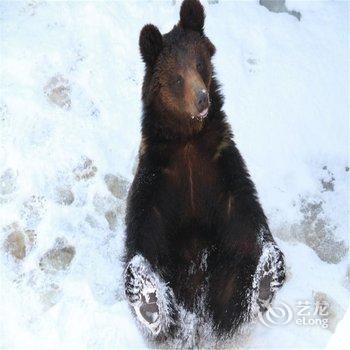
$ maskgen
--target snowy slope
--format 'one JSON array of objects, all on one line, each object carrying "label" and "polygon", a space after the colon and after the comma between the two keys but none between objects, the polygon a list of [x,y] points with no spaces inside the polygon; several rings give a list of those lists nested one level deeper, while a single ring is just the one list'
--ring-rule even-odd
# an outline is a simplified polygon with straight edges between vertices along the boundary
[{"label": "snowy slope", "polygon": [[[123,218],[126,190],[131,180],[140,138],[140,96],[143,68],[137,47],[139,31],[145,23],[155,23],[164,34],[177,22],[180,2],[168,1],[69,2],[33,1],[0,3],[0,309],[0,348],[142,348],[145,344],[134,323],[122,294],[120,257],[123,250]],[[264,325],[258,322],[240,346],[256,348],[277,348],[325,347],[348,306],[350,286],[349,243],[349,47],[349,3],[333,1],[287,1],[287,8],[301,13],[301,21],[291,14],[271,12],[256,1],[218,1],[204,2],[207,11],[206,32],[216,46],[215,66],[226,100],[225,106],[238,146],[246,160],[274,233],[286,256],[289,271],[288,280],[275,301],[276,306],[287,304],[294,311],[294,319],[285,325]],[[313,304],[317,298],[329,303],[329,328],[297,325],[295,310],[298,302],[307,301]]]}]

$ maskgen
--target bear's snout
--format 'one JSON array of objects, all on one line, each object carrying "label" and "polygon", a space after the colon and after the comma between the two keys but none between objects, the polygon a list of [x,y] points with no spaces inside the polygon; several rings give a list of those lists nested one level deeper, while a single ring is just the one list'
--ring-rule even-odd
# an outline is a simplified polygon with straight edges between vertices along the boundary
[{"label": "bear's snout", "polygon": [[209,107],[209,95],[207,90],[205,89],[201,89],[196,92],[197,101],[197,106],[199,113],[199,115],[197,116],[204,117],[207,115]]}]

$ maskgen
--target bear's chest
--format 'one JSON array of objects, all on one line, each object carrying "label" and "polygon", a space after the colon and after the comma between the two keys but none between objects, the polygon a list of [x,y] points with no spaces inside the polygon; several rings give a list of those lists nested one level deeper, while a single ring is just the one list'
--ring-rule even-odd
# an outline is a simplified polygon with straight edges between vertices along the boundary
[{"label": "bear's chest", "polygon": [[165,182],[168,191],[171,192],[171,197],[178,207],[182,208],[185,213],[191,216],[205,215],[205,211],[209,209],[213,204],[213,200],[217,195],[219,191],[219,171],[217,161],[211,157],[198,145],[194,143],[188,143],[171,151],[167,167],[163,169]]}]

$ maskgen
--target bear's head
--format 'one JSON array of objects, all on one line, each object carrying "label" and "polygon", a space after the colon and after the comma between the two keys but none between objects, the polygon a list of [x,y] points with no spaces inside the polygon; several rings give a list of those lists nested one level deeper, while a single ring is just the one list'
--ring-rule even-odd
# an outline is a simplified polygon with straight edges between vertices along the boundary
[{"label": "bear's head", "polygon": [[167,135],[187,136],[192,135],[202,129],[210,109],[210,88],[212,80],[213,71],[211,59],[215,52],[215,47],[204,34],[204,22],[205,16],[203,7],[198,0],[185,0],[182,4],[180,12],[180,21],[169,33],[162,35],[156,26],[149,24],[143,27],[140,34],[139,44],[142,57],[146,67],[146,72],[144,80],[142,97],[146,116],[152,116],[151,127]]}]

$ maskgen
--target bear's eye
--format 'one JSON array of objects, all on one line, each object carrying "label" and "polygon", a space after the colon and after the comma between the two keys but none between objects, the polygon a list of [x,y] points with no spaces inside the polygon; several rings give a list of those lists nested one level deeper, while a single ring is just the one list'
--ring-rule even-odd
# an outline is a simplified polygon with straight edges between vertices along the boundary
[{"label": "bear's eye", "polygon": [[175,80],[176,87],[177,86],[179,87],[182,86],[183,82],[183,78],[181,76],[177,76]]},{"label": "bear's eye", "polygon": [[198,71],[202,71],[204,67],[204,66],[202,61],[198,61],[196,65],[196,67]]}]

